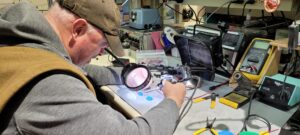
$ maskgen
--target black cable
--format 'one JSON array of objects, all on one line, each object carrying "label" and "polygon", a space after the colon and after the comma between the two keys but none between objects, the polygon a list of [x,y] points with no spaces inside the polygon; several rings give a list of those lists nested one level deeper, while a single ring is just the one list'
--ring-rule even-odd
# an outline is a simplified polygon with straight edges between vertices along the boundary
[{"label": "black cable", "polygon": [[[199,18],[199,15],[204,8],[205,10],[204,5],[198,12],[196,16],[198,17],[196,18]],[[202,15],[200,19],[198,19],[200,21],[200,25],[203,17]]]},{"label": "black cable", "polygon": [[234,1],[230,1],[230,2],[227,7],[227,17],[229,23],[230,17],[230,7],[233,2]]},{"label": "black cable", "polygon": [[[165,4],[165,5],[174,11],[182,15],[184,14],[179,11],[175,9],[167,4]],[[190,19],[196,21],[198,21],[192,18]]]},{"label": "black cable", "polygon": [[298,51],[294,50],[294,56],[295,54],[294,59],[291,69],[293,71],[288,75],[293,75],[295,73],[296,69],[297,61],[298,61],[298,57],[296,52]]},{"label": "black cable", "polygon": [[[283,101],[286,101],[289,96],[290,98],[290,93],[286,91],[285,87],[286,85],[286,81],[288,74],[287,76],[288,73],[287,72],[291,70],[293,68],[294,64],[292,66],[291,65],[289,70],[283,72],[284,74],[283,75],[285,76],[283,82],[283,86],[282,84],[281,90],[279,94],[279,99]],[[294,54],[294,53],[291,54],[293,58]],[[293,50],[292,52],[294,52]],[[288,65],[287,68],[288,69]]]},{"label": "black cable", "polygon": [[121,64],[123,66],[127,65],[126,64],[120,60],[117,56],[112,53],[109,49],[105,48],[105,51],[109,53],[110,55],[114,57],[117,62],[119,62],[119,64]]},{"label": "black cable", "polygon": [[[196,13],[194,9],[188,4],[187,4],[194,14],[196,19],[196,24],[200,24],[199,18],[198,18]],[[192,18],[192,17],[191,16],[191,18]]]},{"label": "black cable", "polygon": [[268,128],[268,131],[270,134],[271,130],[271,124],[267,119],[256,114],[252,114],[248,115],[245,119],[245,121],[244,121],[242,130],[240,132],[244,131],[243,130],[247,131],[247,127],[246,125],[247,121],[251,118],[249,117],[256,117],[261,119],[261,121],[262,121],[266,124]]},{"label": "black cable", "polygon": [[224,3],[210,14],[207,18],[205,22],[207,23],[208,21],[212,16],[213,15],[225,5],[233,1],[236,1],[234,0],[230,0],[232,1],[228,1]]},{"label": "black cable", "polygon": [[273,27],[272,26],[268,26],[268,25],[265,19],[266,19],[265,15],[264,14],[264,10],[261,10],[261,13],[262,17],[261,17],[263,24],[264,22],[265,27],[263,28],[265,28],[268,33],[269,31],[269,27]]},{"label": "black cable", "polygon": [[289,25],[289,21],[288,20],[285,16],[284,12],[282,11],[280,11],[281,14],[283,19],[285,20],[287,27]]},{"label": "black cable", "polygon": [[176,123],[173,133],[175,132],[178,126],[181,121],[187,114],[192,106],[193,102],[192,101],[196,92],[197,89],[200,85],[201,80],[200,77],[196,76],[192,76],[192,77],[188,79],[196,79],[197,81],[197,83],[192,94],[185,105],[184,106],[182,110],[179,115],[179,117]]},{"label": "black cable", "polygon": [[[251,95],[250,97],[248,109],[247,114],[247,118],[249,116],[251,112],[252,102],[253,99],[255,94],[256,94],[256,91],[254,91]],[[250,91],[251,91],[251,90],[250,89]]]},{"label": "black cable", "polygon": [[229,58],[224,57],[225,60],[230,64],[233,69],[235,68],[233,64],[227,59]]},{"label": "black cable", "polygon": [[[248,3],[249,2],[245,2],[243,5],[242,12],[242,16],[240,17],[244,18],[244,16],[245,8]],[[243,20],[241,23],[243,23],[244,19]]]},{"label": "black cable", "polygon": [[257,117],[263,120],[265,124],[266,123],[268,127],[268,132],[272,131],[271,130],[271,125],[269,121],[265,118],[256,114],[251,114],[251,112],[252,102],[257,91],[257,88],[251,95],[249,100],[249,104],[248,108],[247,115],[243,123],[243,127],[242,128],[240,131],[241,132],[245,130],[246,132],[247,130],[246,123],[249,119],[251,117]]},{"label": "black cable", "polygon": [[224,85],[229,84],[229,80],[228,80],[224,82],[217,85],[216,85],[209,87],[209,91],[210,89],[211,91],[216,89]]},{"label": "black cable", "polygon": [[185,109],[186,109],[188,104],[191,102],[192,102],[194,96],[197,89],[200,85],[201,80],[200,77],[196,76],[193,76],[189,79],[196,79],[197,81],[197,83],[192,94],[189,99],[187,103],[182,110],[179,116],[179,122],[178,123],[183,119],[186,114],[184,114],[188,112],[187,110],[185,113]]},{"label": "black cable", "polygon": [[265,17],[264,14],[264,10],[261,10],[261,17],[264,22]]}]

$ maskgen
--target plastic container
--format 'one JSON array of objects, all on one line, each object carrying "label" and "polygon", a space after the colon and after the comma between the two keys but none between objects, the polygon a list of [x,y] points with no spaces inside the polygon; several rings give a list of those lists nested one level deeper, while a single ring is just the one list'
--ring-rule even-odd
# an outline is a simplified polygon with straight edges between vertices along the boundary
[{"label": "plastic container", "polygon": [[165,50],[137,50],[136,53],[136,61],[138,64],[149,65],[163,65],[167,66],[168,64],[167,56],[166,55],[164,51]]}]

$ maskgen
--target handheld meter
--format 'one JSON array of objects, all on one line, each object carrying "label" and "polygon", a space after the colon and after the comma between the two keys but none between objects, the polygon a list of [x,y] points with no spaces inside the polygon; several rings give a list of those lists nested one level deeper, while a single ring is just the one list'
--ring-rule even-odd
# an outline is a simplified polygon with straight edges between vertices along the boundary
[{"label": "handheld meter", "polygon": [[271,55],[273,48],[274,47],[269,44],[273,40],[261,38],[254,38],[251,42],[244,54],[237,69],[243,72],[245,76],[251,80],[256,81],[256,82],[260,79],[262,75],[261,76],[262,71],[267,70],[266,63],[271,59],[269,59]]}]

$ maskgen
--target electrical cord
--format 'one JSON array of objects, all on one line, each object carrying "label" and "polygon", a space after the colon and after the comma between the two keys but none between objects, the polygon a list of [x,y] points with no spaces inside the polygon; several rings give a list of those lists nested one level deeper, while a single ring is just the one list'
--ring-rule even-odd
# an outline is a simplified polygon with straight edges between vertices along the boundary
[{"label": "electrical cord", "polygon": [[245,8],[248,3],[246,1],[243,5],[241,18],[242,17],[244,17]]},{"label": "electrical cord", "polygon": [[[204,6],[198,11],[197,16],[197,18],[199,18],[199,16],[202,10],[205,9]],[[200,19],[197,19],[201,22],[199,22],[201,25],[202,20],[202,16],[203,17],[202,15]]]},{"label": "electrical cord", "polygon": [[234,0],[230,0],[232,1],[228,1],[224,3],[210,14],[206,19],[205,23],[209,22],[208,21],[212,16],[213,15],[218,11],[224,6],[229,3],[233,1],[236,1]]},{"label": "electrical cord", "polygon": [[243,126],[241,130],[239,131],[241,132],[245,130],[246,132],[247,130],[246,124],[250,117],[256,117],[261,119],[268,127],[268,131],[270,134],[271,130],[271,125],[269,121],[265,118],[256,114],[251,114],[252,100],[253,102],[254,97],[257,92],[257,88],[251,95],[249,100],[249,104],[248,108],[247,115],[243,123]]},{"label": "electrical cord", "polygon": [[292,73],[293,74],[295,74],[297,69],[297,63],[299,60],[299,58],[300,56],[298,51],[295,51],[296,57],[294,63],[294,69]]},{"label": "electrical cord", "polygon": [[192,94],[191,95],[188,99],[187,103],[184,106],[182,110],[179,115],[179,117],[176,123],[173,133],[175,132],[178,126],[181,121],[187,114],[192,106],[193,102],[192,101],[197,89],[200,85],[201,80],[200,77],[196,76],[192,76],[189,78],[184,79],[178,82],[181,82],[187,80],[193,79],[197,80],[197,83]]},{"label": "electrical cord", "polygon": [[227,7],[227,16],[228,22],[230,19],[230,7],[233,2],[234,1],[230,1]]},{"label": "electrical cord", "polygon": [[[242,17],[241,15],[242,19],[244,16],[245,8],[247,4],[254,4],[255,2],[255,0],[246,0],[246,1],[243,6],[242,13]],[[241,20],[242,23],[244,22],[244,18],[242,22]],[[242,25],[243,25],[244,24],[242,24]]]},{"label": "electrical cord", "polygon": [[210,89],[211,91],[216,89],[224,85],[229,84],[229,80],[228,80],[224,82],[217,85],[216,85],[209,87],[209,91]]},{"label": "electrical cord", "polygon": [[[196,19],[196,24],[200,24],[200,22],[199,18],[198,18],[196,13],[194,9],[188,4],[187,4],[194,14]],[[191,16],[191,18],[192,18],[192,17]]]},{"label": "electrical cord", "polygon": [[230,7],[232,3],[237,3],[242,4],[244,0],[233,0],[232,2],[231,0],[227,7],[227,16],[229,22],[230,19]]},{"label": "electrical cord", "polygon": [[[165,5],[174,11],[182,15],[184,14],[179,11],[170,6],[166,3],[165,4]],[[192,18],[190,19],[193,20],[197,22],[197,20]]]},{"label": "electrical cord", "polygon": [[[241,130],[240,129],[240,133],[244,131],[244,130],[247,131],[247,127],[246,124],[250,117],[255,117],[260,118],[266,125],[267,123],[268,129],[269,134],[271,131],[271,125],[269,121],[265,118],[256,114],[251,114],[251,112],[252,102],[258,90],[257,89],[256,87],[255,90],[251,93],[251,95],[249,100],[249,104],[246,117],[243,123],[243,126]],[[247,89],[250,91],[250,93],[253,88],[253,86],[251,86],[251,87]],[[244,77],[249,80],[245,75]],[[262,84],[260,84],[257,87],[258,87]]]},{"label": "electrical cord", "polygon": [[[288,99],[291,95],[291,94],[290,92],[286,90],[286,80],[288,75],[287,75],[288,73],[287,72],[294,68],[294,66],[297,64],[294,64],[294,62],[298,62],[295,60],[294,61],[292,66],[290,66],[290,69],[286,71],[284,71],[284,77],[283,84],[281,88],[281,90],[279,94],[279,99],[283,101],[287,101]],[[292,57],[294,56],[295,58],[292,59],[297,59],[296,58],[293,52],[294,52],[296,51],[292,51]]]},{"label": "electrical cord", "polygon": [[235,68],[233,64],[227,59],[229,58],[224,57],[224,58],[230,65],[233,69]]}]

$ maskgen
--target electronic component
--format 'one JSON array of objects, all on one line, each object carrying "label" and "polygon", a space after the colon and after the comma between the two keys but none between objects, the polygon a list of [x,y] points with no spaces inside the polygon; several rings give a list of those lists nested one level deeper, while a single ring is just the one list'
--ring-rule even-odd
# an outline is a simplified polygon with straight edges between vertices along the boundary
[{"label": "electronic component", "polygon": [[265,63],[270,63],[272,54],[273,54],[274,50],[276,51],[274,46],[271,46],[269,43],[273,40],[261,38],[254,38],[248,47],[244,54],[244,55],[241,60],[239,65],[238,65],[236,69],[239,71],[242,71],[245,76],[251,80],[255,82],[258,82],[261,78],[265,72],[261,72],[268,69],[268,64]]},{"label": "electronic component", "polygon": [[[233,71],[233,69],[234,69],[237,64],[237,61],[239,61],[238,57],[241,52],[241,50],[244,45],[244,34],[240,32],[228,31],[229,32],[225,33],[224,34],[222,41],[223,54],[224,58],[228,60],[229,61],[224,62],[221,66],[225,68],[225,69],[229,71]],[[232,67],[233,65],[234,67]]]},{"label": "electronic component", "polygon": [[199,33],[193,37],[189,37],[181,35],[178,35],[174,37],[176,45],[179,51],[180,57],[183,65],[187,65],[191,67],[191,71],[192,75],[196,75],[201,77],[204,79],[209,80],[213,80],[215,67],[217,67],[220,60],[218,56],[214,56],[218,54],[213,50],[217,50],[213,47],[216,47],[219,42],[219,36],[215,35],[210,35],[202,33]]},{"label": "electronic component", "polygon": [[130,21],[129,26],[136,29],[148,29],[156,27],[160,27],[161,22],[160,17],[160,15],[158,9],[152,8],[149,9],[145,8],[139,8],[135,9],[132,9],[130,13]]},{"label": "electronic component", "polygon": [[[130,49],[135,50],[152,50],[155,48],[154,45],[151,35],[151,32],[154,32],[152,31],[137,30],[127,27],[121,27],[120,30],[120,38],[123,45],[125,45],[125,44],[130,46]],[[135,57],[135,55],[134,53],[132,57]]]},{"label": "electronic component", "polygon": [[270,77],[269,76],[265,76],[263,81],[262,84],[259,89],[260,97],[260,101],[261,101],[279,109],[286,110],[290,109],[296,105],[300,102],[300,85],[299,83],[300,79],[295,78],[288,76],[286,76],[281,74],[277,74]]},{"label": "electronic component", "polygon": [[[223,58],[225,58],[226,62],[222,62],[222,67],[231,73],[233,72],[235,67],[236,67],[245,48],[245,37],[244,33],[235,31],[228,31],[223,35],[222,40],[222,48]],[[193,34],[198,34],[200,33],[208,35],[212,35],[212,37],[219,36],[220,36],[220,30],[216,28],[213,26],[207,25],[209,26],[203,25],[198,25],[194,26],[190,26],[186,27],[186,29],[185,33],[182,34],[189,37],[193,36]],[[221,59],[219,60],[221,61],[225,61],[225,60]],[[214,44],[214,46],[219,46],[216,44]]]},{"label": "electronic component", "polygon": [[242,106],[247,103],[248,103],[249,99],[250,99],[251,95],[254,91],[252,88],[252,86],[251,81],[246,78],[241,72],[236,72],[233,74],[233,78],[238,82],[238,87],[237,87],[231,92],[223,97],[219,99],[219,102],[229,106],[236,109]]}]

